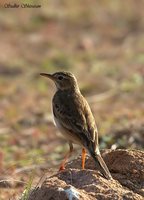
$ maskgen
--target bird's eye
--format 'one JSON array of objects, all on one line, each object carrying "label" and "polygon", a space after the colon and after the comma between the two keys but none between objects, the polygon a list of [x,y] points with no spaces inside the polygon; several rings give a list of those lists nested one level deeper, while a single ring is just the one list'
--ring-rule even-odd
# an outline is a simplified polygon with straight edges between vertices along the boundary
[{"label": "bird's eye", "polygon": [[63,76],[58,76],[59,81],[60,80],[63,80]]}]

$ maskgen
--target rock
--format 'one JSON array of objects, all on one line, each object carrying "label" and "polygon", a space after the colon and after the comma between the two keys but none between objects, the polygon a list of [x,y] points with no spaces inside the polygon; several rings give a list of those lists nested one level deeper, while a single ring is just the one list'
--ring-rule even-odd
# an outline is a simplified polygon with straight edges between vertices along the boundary
[{"label": "rock", "polygon": [[49,177],[47,176],[40,186],[32,190],[29,195],[28,200],[56,200],[60,199],[65,200],[76,200],[80,199],[85,200],[140,200],[144,199],[144,152],[137,150],[103,150],[102,155],[112,175],[113,180],[108,180],[102,177],[102,175],[95,168],[93,161],[88,155],[86,161],[86,169],[81,171],[81,158],[80,156],[76,159],[72,161],[67,164],[67,169],[54,175]]}]

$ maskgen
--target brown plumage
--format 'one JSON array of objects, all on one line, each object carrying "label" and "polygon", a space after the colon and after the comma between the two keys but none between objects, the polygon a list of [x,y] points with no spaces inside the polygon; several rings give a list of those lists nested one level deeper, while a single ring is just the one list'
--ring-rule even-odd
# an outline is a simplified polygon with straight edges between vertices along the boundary
[{"label": "brown plumage", "polygon": [[76,78],[72,73],[66,72],[57,72],[52,74],[41,73],[42,76],[45,76],[53,80],[56,86],[57,90],[53,98],[52,105],[53,103],[53,113],[55,122],[57,126],[60,131],[68,141],[70,146],[70,152],[66,156],[60,168],[60,169],[64,169],[64,167],[66,160],[70,155],[73,149],[73,143],[81,145],[83,149],[82,154],[82,168],[84,168],[85,158],[85,149],[87,150],[94,160],[96,164],[97,169],[102,173],[105,178],[110,179],[111,175],[104,161],[101,156],[99,151],[98,140],[98,134],[97,129],[93,115],[89,106],[86,100],[82,95],[79,89]]}]

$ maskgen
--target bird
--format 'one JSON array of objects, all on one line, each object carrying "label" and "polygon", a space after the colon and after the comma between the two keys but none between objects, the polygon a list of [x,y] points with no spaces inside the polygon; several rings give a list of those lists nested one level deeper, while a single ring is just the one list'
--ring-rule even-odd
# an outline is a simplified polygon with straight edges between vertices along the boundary
[{"label": "bird", "polygon": [[68,142],[70,147],[69,152],[65,155],[64,159],[59,168],[60,171],[65,169],[65,164],[67,160],[71,155],[73,151],[73,144],[79,144],[82,148],[82,169],[85,169],[86,150],[94,160],[97,169],[101,172],[103,177],[107,179],[112,179],[112,177],[107,166],[102,157],[99,150],[98,132],[94,117],[92,113],[91,109],[87,101],[83,96],[80,91],[77,80],[73,73],[65,71],[59,71],[61,72],[56,72],[52,74],[48,73],[40,73],[40,75],[46,77],[50,79],[54,82],[56,87],[56,91],[53,97],[52,102],[52,106],[54,121],[61,134],[65,137]]}]

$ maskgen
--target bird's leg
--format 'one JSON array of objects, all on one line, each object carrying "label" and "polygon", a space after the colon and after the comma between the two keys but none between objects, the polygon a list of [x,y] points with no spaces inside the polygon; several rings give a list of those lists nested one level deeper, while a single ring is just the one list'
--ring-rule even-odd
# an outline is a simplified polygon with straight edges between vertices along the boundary
[{"label": "bird's leg", "polygon": [[86,152],[85,148],[82,148],[82,169],[85,169],[85,164]]},{"label": "bird's leg", "polygon": [[73,151],[73,145],[70,141],[69,144],[69,148],[70,146],[69,152],[65,155],[64,159],[61,164],[59,170],[60,171],[64,170],[65,168],[65,164],[67,160],[71,155]]}]

